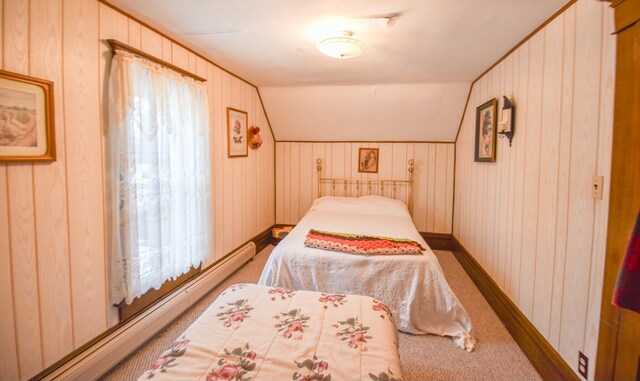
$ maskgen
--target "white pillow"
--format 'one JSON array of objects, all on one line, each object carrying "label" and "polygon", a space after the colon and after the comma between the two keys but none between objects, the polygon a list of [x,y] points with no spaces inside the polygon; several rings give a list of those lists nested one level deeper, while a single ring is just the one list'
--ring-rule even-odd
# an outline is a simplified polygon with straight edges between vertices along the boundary
[{"label": "white pillow", "polygon": [[403,216],[409,216],[407,205],[401,201],[386,197],[373,195],[356,198],[331,196],[327,196],[316,199],[311,206],[310,211],[337,212],[359,213],[384,215]]}]

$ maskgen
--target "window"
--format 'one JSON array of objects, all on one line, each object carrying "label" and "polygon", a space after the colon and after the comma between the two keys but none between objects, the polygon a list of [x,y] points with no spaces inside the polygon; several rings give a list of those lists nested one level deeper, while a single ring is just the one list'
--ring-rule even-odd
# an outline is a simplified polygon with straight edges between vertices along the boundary
[{"label": "window", "polygon": [[211,182],[208,104],[205,85],[143,58],[118,50],[113,58],[109,82],[109,156],[112,196],[111,300],[116,304],[124,300],[128,303],[152,288],[158,289],[165,280],[174,279],[210,258],[212,242]]}]

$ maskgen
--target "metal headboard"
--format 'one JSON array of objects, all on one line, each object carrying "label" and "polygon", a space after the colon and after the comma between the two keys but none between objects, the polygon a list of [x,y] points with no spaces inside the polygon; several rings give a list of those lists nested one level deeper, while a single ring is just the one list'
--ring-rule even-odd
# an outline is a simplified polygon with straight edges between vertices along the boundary
[{"label": "metal headboard", "polygon": [[[379,194],[384,194],[385,186],[392,186],[392,198],[396,199],[396,192],[398,184],[406,184],[408,193],[407,204],[410,213],[412,216],[413,208],[413,201],[414,169],[414,159],[408,160],[408,179],[375,179],[353,178],[322,178],[323,162],[319,157],[316,161],[317,169],[318,197],[322,197],[323,183],[331,183],[331,195],[335,196],[336,185],[343,187],[345,196],[352,197],[359,197],[363,195],[361,185],[366,186],[366,195],[371,195],[375,190],[379,190]],[[356,196],[351,196],[351,189],[355,183]]]}]

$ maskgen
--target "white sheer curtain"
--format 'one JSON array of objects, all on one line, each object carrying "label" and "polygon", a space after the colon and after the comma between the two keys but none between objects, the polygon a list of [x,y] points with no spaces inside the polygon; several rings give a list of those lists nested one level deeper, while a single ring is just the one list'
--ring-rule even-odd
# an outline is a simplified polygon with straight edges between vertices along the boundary
[{"label": "white sheer curtain", "polygon": [[205,85],[180,75],[171,70],[126,52],[117,51],[113,58],[109,82],[109,115],[110,171],[113,196],[111,271],[111,298],[114,303],[124,300],[128,303],[152,288],[159,288],[164,281],[175,278],[210,258],[212,237],[211,182],[208,103]]}]

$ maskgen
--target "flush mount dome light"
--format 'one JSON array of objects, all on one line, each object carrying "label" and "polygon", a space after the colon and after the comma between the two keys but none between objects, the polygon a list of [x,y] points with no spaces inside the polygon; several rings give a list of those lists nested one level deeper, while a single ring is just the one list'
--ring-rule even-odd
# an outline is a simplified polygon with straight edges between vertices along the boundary
[{"label": "flush mount dome light", "polygon": [[366,44],[363,42],[353,37],[353,32],[346,31],[348,32],[342,32],[340,35],[324,39],[317,43],[318,50],[324,54],[331,57],[341,59],[350,59],[359,56],[366,48]]}]

